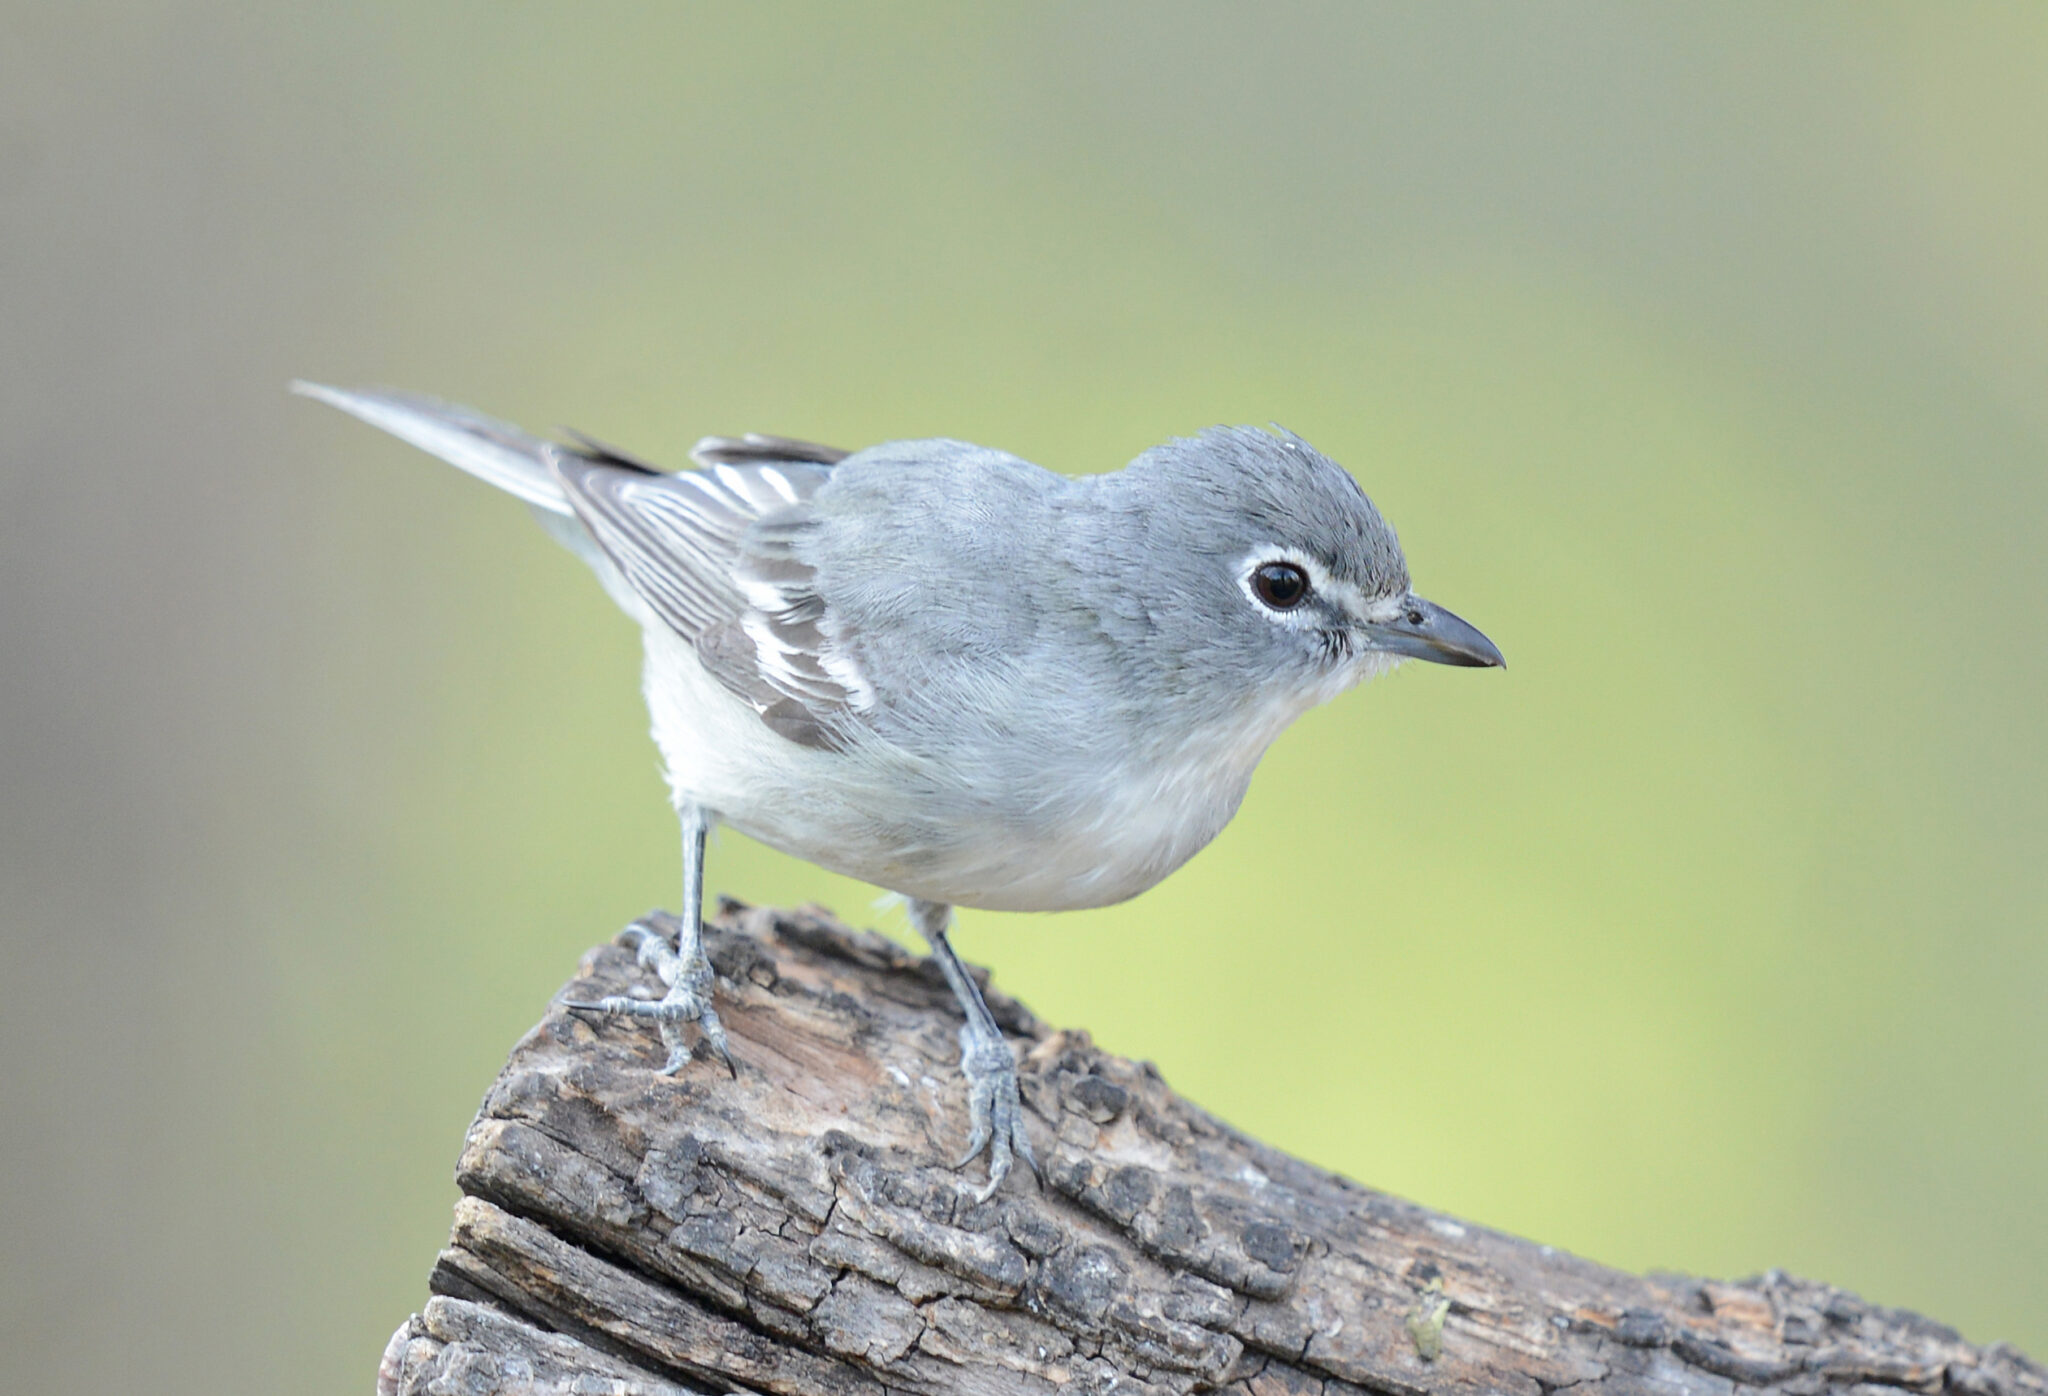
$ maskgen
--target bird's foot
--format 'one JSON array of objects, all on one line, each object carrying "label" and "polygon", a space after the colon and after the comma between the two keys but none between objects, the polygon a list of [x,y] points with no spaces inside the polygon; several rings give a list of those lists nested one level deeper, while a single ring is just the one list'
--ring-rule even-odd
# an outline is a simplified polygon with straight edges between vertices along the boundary
[{"label": "bird's foot", "polygon": [[699,943],[685,956],[664,935],[644,921],[631,924],[620,939],[635,951],[639,964],[653,971],[668,990],[659,1000],[616,995],[591,1002],[573,1002],[563,1005],[573,1010],[601,1012],[656,1022],[669,1055],[661,1071],[665,1075],[677,1074],[694,1057],[684,1032],[685,1024],[696,1022],[703,1045],[718,1055],[736,1080],[737,1072],[724,1028],[712,1003],[715,974]]},{"label": "bird's foot", "polygon": [[995,1193],[1011,1169],[1013,1156],[1021,1158],[1035,1174],[1039,1171],[1025,1127],[1015,1059],[1007,1042],[997,1033],[980,1029],[971,1018],[961,1029],[962,1069],[969,1085],[970,1138],[966,1152],[953,1166],[962,1169],[985,1151],[989,1157],[989,1182],[976,1195],[976,1201],[985,1201]]}]

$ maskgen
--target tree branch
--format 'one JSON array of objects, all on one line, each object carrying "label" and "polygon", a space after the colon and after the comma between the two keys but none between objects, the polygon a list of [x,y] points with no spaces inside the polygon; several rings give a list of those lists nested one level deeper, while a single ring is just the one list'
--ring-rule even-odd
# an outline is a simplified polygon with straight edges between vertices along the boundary
[{"label": "tree branch", "polygon": [[[965,1146],[955,1006],[934,966],[873,933],[851,931],[819,913],[727,907],[707,933],[740,1079],[711,1065],[661,1077],[662,1045],[647,1027],[553,1009],[516,1047],[470,1131],[456,1176],[465,1195],[429,1284],[435,1297],[394,1335],[380,1370],[379,1396],[480,1392],[607,1396],[739,1391],[814,1396],[891,1393],[1413,1393],[1641,1394],[1881,1392],[2048,1393],[2048,1373],[2008,1347],[1973,1348],[1948,1328],[1777,1273],[1738,1283],[1633,1277],[1374,1192],[1248,1139],[1172,1093],[1152,1067],[1103,1054],[1080,1032],[1052,1032],[1000,992],[988,996],[1003,1029],[1027,1042],[1021,1082],[1044,1184],[1021,1169],[988,1204],[973,1202],[973,1176],[943,1166]],[[610,945],[591,952],[563,997],[588,1000],[645,986],[630,953]]]}]

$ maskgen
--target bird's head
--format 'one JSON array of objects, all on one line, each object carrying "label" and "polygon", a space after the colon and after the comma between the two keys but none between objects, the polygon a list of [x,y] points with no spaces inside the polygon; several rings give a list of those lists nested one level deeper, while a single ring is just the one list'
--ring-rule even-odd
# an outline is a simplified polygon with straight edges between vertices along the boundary
[{"label": "bird's head", "polygon": [[[1502,653],[1475,627],[1415,593],[1394,531],[1348,472],[1295,436],[1240,427],[1213,429],[1156,447],[1132,464],[1133,484],[1154,495],[1149,532],[1172,546],[1149,553],[1175,557],[1174,591],[1193,602],[1179,633],[1213,672],[1262,691],[1292,690],[1312,705],[1409,658],[1465,667],[1504,667]],[[1161,510],[1159,494],[1170,494],[1172,505]]]}]

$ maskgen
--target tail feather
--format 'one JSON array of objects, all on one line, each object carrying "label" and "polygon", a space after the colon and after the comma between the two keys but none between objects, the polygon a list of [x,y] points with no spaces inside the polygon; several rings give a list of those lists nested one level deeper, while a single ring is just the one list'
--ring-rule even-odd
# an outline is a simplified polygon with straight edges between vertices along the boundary
[{"label": "tail feather", "polygon": [[293,381],[290,391],[325,403],[412,444],[517,497],[545,513],[573,519],[573,509],[548,464],[549,453],[559,448],[469,409],[422,396],[386,391],[351,391],[303,381]]}]

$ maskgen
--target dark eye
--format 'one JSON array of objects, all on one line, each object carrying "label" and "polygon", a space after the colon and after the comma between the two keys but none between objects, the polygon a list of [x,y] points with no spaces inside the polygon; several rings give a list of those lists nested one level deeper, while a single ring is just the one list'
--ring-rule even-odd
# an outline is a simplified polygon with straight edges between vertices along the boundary
[{"label": "dark eye", "polygon": [[1251,577],[1252,589],[1260,601],[1274,610],[1287,611],[1299,606],[1308,597],[1310,590],[1309,578],[1302,568],[1292,563],[1272,562],[1259,566]]}]

